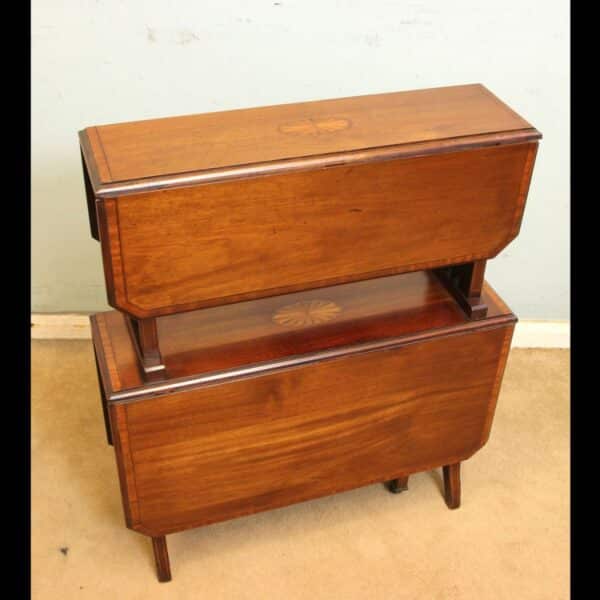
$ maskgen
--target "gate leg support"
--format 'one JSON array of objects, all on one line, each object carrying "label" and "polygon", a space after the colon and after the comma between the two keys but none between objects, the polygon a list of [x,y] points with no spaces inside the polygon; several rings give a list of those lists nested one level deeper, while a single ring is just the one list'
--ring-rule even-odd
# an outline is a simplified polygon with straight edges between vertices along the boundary
[{"label": "gate leg support", "polygon": [[164,380],[166,377],[166,368],[160,351],[159,344],[156,318],[135,319],[129,316],[128,321],[130,331],[138,357],[144,376],[145,380],[151,382]]}]

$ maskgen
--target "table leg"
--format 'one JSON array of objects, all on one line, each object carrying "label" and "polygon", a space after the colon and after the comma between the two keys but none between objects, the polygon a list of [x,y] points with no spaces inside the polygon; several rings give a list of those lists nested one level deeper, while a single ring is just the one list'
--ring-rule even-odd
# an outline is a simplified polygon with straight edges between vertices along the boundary
[{"label": "table leg", "polygon": [[461,495],[460,466],[460,463],[443,466],[444,489],[445,493],[445,501],[449,509],[457,509],[460,505]]},{"label": "table leg", "polygon": [[171,576],[168,552],[165,535],[158,537],[152,537],[152,542],[158,577],[159,582],[167,582],[171,580]]},{"label": "table leg", "polygon": [[391,480],[388,485],[389,489],[392,493],[400,493],[408,490],[408,482],[409,476],[404,476]]},{"label": "table leg", "polygon": [[160,351],[156,318],[151,317],[143,319],[137,319],[128,315],[128,325],[146,381],[152,382],[166,379],[166,368]]}]

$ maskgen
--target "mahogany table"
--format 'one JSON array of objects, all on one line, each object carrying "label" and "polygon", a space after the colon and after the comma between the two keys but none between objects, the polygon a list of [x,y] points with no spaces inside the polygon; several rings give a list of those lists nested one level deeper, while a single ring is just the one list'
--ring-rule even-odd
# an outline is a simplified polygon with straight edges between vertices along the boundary
[{"label": "mahogany table", "polygon": [[484,281],[485,264],[518,235],[540,133],[481,85],[467,85],[91,127],[80,133],[91,232],[101,243],[108,299],[115,310],[91,317],[107,436],[114,445],[127,526],[152,537],[160,581],[171,579],[165,534],[378,482],[388,481],[391,491],[403,491],[411,473],[443,466],[447,506],[455,509],[460,503],[459,465],[487,442],[516,317]]}]

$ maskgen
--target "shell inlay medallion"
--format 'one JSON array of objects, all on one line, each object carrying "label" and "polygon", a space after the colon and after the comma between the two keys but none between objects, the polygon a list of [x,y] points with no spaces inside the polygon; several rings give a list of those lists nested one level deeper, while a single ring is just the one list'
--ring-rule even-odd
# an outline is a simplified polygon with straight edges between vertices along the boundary
[{"label": "shell inlay medallion", "polygon": [[341,307],[332,301],[324,300],[307,300],[285,306],[277,310],[273,315],[273,321],[278,324],[284,326],[303,326],[323,323],[333,319],[342,311]]}]

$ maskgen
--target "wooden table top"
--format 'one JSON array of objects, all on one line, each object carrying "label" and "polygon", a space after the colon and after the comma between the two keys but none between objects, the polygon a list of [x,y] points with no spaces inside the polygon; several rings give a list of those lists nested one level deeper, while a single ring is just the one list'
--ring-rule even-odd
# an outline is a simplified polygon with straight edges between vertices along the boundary
[{"label": "wooden table top", "polygon": [[[278,368],[369,349],[405,343],[426,337],[501,324],[516,319],[510,310],[486,283],[482,298],[489,306],[487,318],[477,321],[470,321],[434,274],[428,271],[405,274],[358,282],[166,316],[157,321],[161,349],[169,377],[168,381],[158,386],[167,387],[180,380],[186,385],[191,381],[210,383],[223,378],[245,376],[256,372],[256,368]],[[155,389],[157,385],[143,382],[123,315],[116,310],[92,316],[94,336],[103,349],[103,364],[111,388],[108,395],[134,390],[139,393]]]},{"label": "wooden table top", "polygon": [[526,121],[480,84],[473,84],[411,91],[359,96],[157,119],[89,127],[80,132],[81,142],[95,192],[102,193],[102,186],[118,183],[198,173],[248,165],[268,165],[273,162],[433,142],[451,144],[471,137],[475,144],[483,135],[494,136],[497,143],[510,142],[516,134],[539,138],[539,133]]}]

